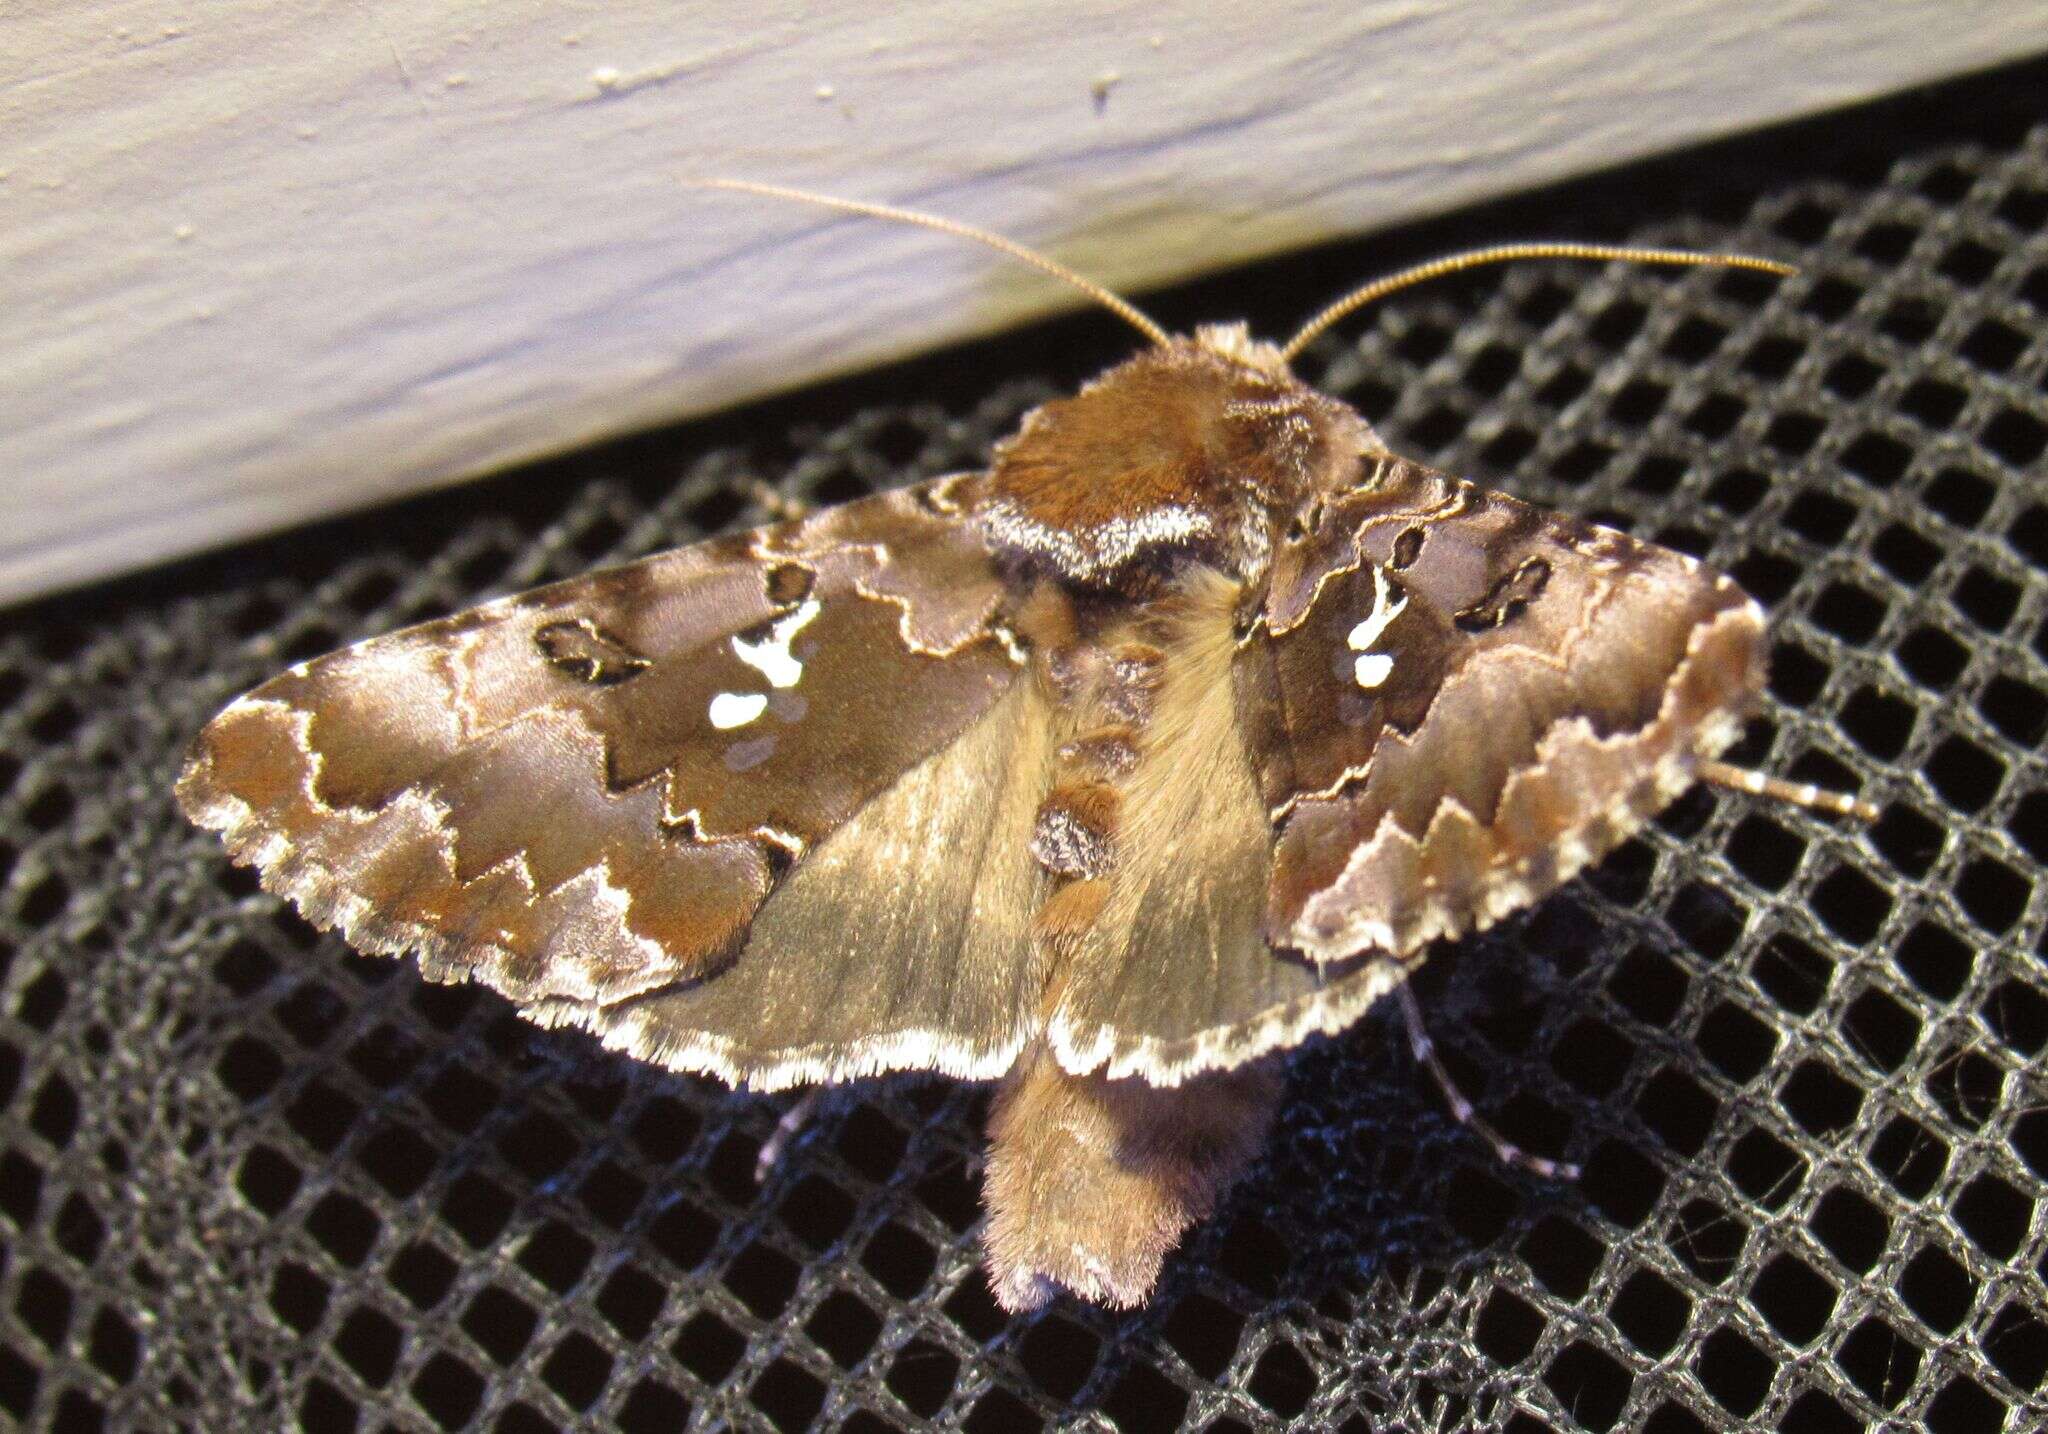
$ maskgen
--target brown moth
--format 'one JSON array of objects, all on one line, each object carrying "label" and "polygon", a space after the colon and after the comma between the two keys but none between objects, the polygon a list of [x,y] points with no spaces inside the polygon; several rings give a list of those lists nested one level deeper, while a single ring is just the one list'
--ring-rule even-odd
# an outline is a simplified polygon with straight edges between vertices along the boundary
[{"label": "brown moth", "polygon": [[1399,993],[1414,1045],[1453,1103],[1510,1160],[1562,1174],[1488,1132],[1441,1073],[1403,982],[1431,943],[1489,926],[1593,863],[1698,779],[1867,816],[1866,806],[1720,765],[1762,686],[1762,611],[1730,580],[1684,555],[1436,473],[1391,453],[1358,413],[1296,380],[1288,364],[1310,337],[1369,298],[1434,272],[1526,255],[1782,266],[1736,257],[1535,245],[1456,257],[1356,291],[1279,348],[1227,324],[1172,338],[1125,302],[992,235],[878,206],[819,201],[965,234],[1061,274],[1139,326],[1152,344],[1074,395],[1031,412],[987,467],[521,593],[300,664],[227,707],[197,738],[177,789],[184,810],[307,915],[368,953],[415,953],[431,979],[484,981],[544,1026],[577,1025],[636,1057],[763,1092],[911,1069],[997,1083],[988,1125],[985,1242],[995,1294],[1011,1310],[1038,1306],[1060,1287],[1111,1305],[1141,1302],[1179,1237],[1260,1150],[1280,1092],[1279,1054]]}]

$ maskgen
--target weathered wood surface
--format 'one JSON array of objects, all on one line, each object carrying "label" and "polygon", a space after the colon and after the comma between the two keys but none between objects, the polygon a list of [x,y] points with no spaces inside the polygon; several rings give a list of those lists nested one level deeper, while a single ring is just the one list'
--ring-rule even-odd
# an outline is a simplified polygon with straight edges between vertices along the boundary
[{"label": "weathered wood surface", "polygon": [[889,358],[1074,302],[1071,295],[975,248],[908,231],[677,185],[681,174],[731,174],[919,205],[1005,231],[1127,290],[2048,47],[2048,7],[1997,0],[1749,0],[1376,0],[1355,4],[930,4],[562,5],[393,7],[229,0],[205,7],[80,0],[0,9],[0,256],[9,326],[0,361],[0,600],[40,592]]}]

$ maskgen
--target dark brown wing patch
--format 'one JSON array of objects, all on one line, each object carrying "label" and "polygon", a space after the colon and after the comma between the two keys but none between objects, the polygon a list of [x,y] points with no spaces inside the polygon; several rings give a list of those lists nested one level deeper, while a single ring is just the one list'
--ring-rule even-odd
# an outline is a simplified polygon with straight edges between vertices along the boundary
[{"label": "dark brown wing patch", "polygon": [[1372,952],[1406,956],[1430,940],[1483,926],[1544,893],[1602,855],[1691,782],[1698,761],[1726,747],[1761,684],[1761,613],[1732,583],[1684,556],[1391,459],[1360,489],[1333,503],[1321,535],[1276,572],[1266,623],[1252,633],[1238,657],[1238,700],[1264,798],[1279,829],[1267,899],[1267,935],[1322,962]]},{"label": "dark brown wing patch", "polygon": [[197,738],[177,790],[187,812],[315,920],[372,952],[418,951],[430,976],[481,979],[523,1002],[608,1003],[717,971],[735,956],[778,874],[998,702],[1020,668],[995,619],[1003,588],[973,532],[902,492],[543,588],[303,663],[230,706]]}]

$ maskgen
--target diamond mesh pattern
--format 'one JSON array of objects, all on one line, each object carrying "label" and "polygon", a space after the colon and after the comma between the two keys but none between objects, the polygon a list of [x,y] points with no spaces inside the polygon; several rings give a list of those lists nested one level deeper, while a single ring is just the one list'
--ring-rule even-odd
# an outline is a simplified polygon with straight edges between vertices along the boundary
[{"label": "diamond mesh pattern", "polygon": [[1171,1266],[1149,1310],[1002,1317],[975,1267],[980,1091],[914,1078],[859,1087],[820,1118],[759,1192],[750,1164],[783,1105],[630,1066],[576,1035],[536,1032],[488,993],[439,988],[310,933],[174,815],[168,793],[180,746],[219,703],[292,660],[498,593],[754,520],[757,475],[825,502],[974,463],[1024,409],[1118,357],[1126,337],[1099,316],[1072,320],[16,613],[0,641],[0,1412],[28,1428],[396,1430],[1025,1428],[1075,1413],[1135,1429],[1855,1429],[1886,1420],[1952,1434],[2048,1421],[2048,1118],[2039,1063],[2047,1044],[2048,665],[2048,70],[2038,64],[1190,287],[1153,304],[1172,326],[1241,313],[1279,333],[1345,283],[1420,255],[1533,234],[1755,250],[1802,263],[1801,278],[1530,266],[1409,294],[1315,347],[1305,372],[1361,406],[1403,451],[1726,564],[1775,614],[1773,705],[1736,756],[1774,772],[1863,790],[1886,810],[1867,831],[1752,800],[1695,793],[1593,875],[1495,933],[1432,960],[1420,988],[1453,1068],[1512,1138],[1586,1164],[1576,1187],[1508,1173],[1449,1121],[1383,1015],[1302,1054],[1272,1153]]}]

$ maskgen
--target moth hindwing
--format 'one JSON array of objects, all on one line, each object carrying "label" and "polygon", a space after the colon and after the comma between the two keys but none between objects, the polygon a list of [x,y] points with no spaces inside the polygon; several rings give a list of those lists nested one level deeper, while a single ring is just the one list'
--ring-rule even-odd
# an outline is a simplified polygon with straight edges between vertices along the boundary
[{"label": "moth hindwing", "polygon": [[303,663],[232,704],[198,736],[177,791],[186,811],[312,919],[370,953],[415,952],[431,978],[485,981],[543,1024],[580,1026],[637,1057],[762,1090],[912,1069],[996,1082],[985,1189],[992,1281],[1004,1304],[1025,1309],[1062,1287],[1113,1304],[1143,1299],[1172,1245],[1259,1149],[1278,1096],[1277,1053],[1353,1022],[1439,940],[1482,928],[1539,897],[1626,838],[1731,741],[1761,687],[1761,613],[1730,581],[1685,556],[1486,491],[1393,456],[1358,414],[1293,377],[1288,354],[1231,325],[1159,341],[1079,392],[1033,411],[982,470],[547,586]]}]

